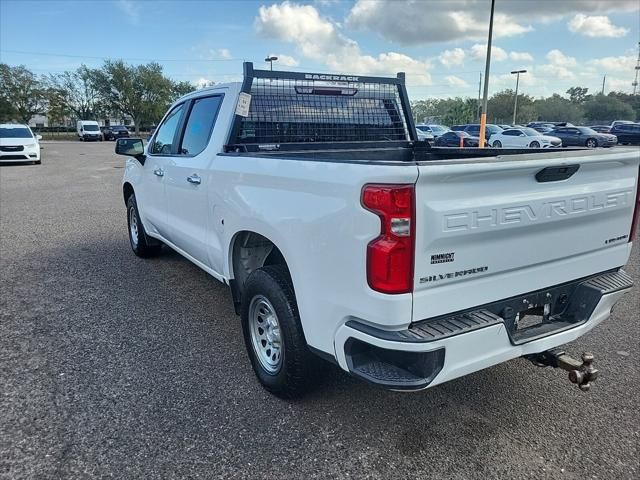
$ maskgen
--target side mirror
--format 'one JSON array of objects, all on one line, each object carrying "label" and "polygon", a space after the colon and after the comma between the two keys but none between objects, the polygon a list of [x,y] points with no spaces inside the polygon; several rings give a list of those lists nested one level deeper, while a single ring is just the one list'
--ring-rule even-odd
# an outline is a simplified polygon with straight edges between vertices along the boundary
[{"label": "side mirror", "polygon": [[143,166],[146,159],[144,152],[144,147],[142,139],[136,138],[121,138],[117,140],[115,148],[115,154],[122,155],[136,158]]},{"label": "side mirror", "polygon": [[38,134],[37,133],[36,138],[38,141],[42,140],[43,136],[42,138],[42,135]]}]

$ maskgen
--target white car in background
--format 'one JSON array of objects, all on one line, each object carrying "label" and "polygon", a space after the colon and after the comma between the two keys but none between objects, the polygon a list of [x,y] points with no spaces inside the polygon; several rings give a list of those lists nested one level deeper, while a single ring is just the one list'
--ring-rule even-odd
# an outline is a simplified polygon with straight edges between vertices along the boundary
[{"label": "white car in background", "polygon": [[418,139],[426,139],[430,141],[437,140],[441,136],[449,131],[449,128],[441,125],[431,124],[417,124],[416,128]]},{"label": "white car in background", "polygon": [[557,137],[544,135],[532,128],[526,127],[520,128],[513,128],[505,130],[499,133],[496,133],[491,136],[491,146],[495,148],[539,148],[562,147],[562,141]]},{"label": "white car in background", "polygon": [[41,155],[39,141],[42,137],[39,135],[34,135],[30,128],[26,125],[18,124],[0,124],[0,162],[33,162],[37,164],[41,164]]}]

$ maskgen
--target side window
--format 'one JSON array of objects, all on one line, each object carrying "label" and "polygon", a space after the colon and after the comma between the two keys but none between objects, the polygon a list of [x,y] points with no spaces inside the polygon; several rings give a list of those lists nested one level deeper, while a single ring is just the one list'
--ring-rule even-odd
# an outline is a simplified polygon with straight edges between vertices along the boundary
[{"label": "side window", "polygon": [[180,104],[173,109],[165,119],[161,126],[159,128],[152,145],[150,151],[151,154],[172,154],[172,146],[177,128],[180,121],[181,115],[184,108],[184,104]]},{"label": "side window", "polygon": [[520,132],[516,130],[507,130],[501,133],[506,136],[518,136]]},{"label": "side window", "polygon": [[205,149],[209,140],[222,98],[222,95],[196,99],[193,103],[186,125],[181,146],[180,153],[184,155],[197,155]]}]

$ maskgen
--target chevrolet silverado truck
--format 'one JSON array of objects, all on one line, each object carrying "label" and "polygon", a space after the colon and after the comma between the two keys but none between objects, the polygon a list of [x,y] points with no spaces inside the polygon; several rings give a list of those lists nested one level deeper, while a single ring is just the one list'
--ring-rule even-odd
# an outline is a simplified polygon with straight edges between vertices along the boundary
[{"label": "chevrolet silverado truck", "polygon": [[608,151],[452,148],[438,148],[418,140],[403,76],[379,77],[256,70],[246,62],[243,81],[198,90],[179,99],[170,108],[145,147],[140,139],[118,139],[115,152],[127,156],[122,192],[126,207],[131,248],[138,257],[152,257],[168,246],[228,286],[240,319],[247,351],[258,381],[274,395],[290,398],[301,394],[312,384],[324,358],[360,379],[393,390],[421,390],[518,357],[569,371],[569,379],[586,391],[597,374],[591,354],[576,359],[559,348],[586,333],[608,317],[613,306],[633,285],[623,268],[630,254],[638,215],[638,179],[640,156],[638,149],[614,148]]}]

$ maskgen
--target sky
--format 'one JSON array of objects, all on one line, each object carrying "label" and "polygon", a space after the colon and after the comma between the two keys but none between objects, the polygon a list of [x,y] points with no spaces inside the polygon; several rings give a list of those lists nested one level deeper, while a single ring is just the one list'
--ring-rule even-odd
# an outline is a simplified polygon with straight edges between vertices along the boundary
[{"label": "sky", "polygon": [[[255,68],[267,68],[264,57],[274,55],[280,57],[273,69],[396,76],[396,72],[405,71],[411,99],[478,96],[479,74],[484,71],[490,0],[330,0],[302,1],[108,0],[60,1],[0,0],[0,62],[26,66],[39,75],[75,69],[82,64],[98,68],[106,59],[122,59],[133,64],[157,61],[169,77],[194,83],[240,81],[243,61],[253,61]],[[520,91],[535,97],[563,93],[571,86],[588,87],[590,92],[600,91],[606,74],[605,91],[632,91],[640,37],[640,0],[496,0],[489,94],[516,86],[512,70],[527,69],[520,79]]]}]

